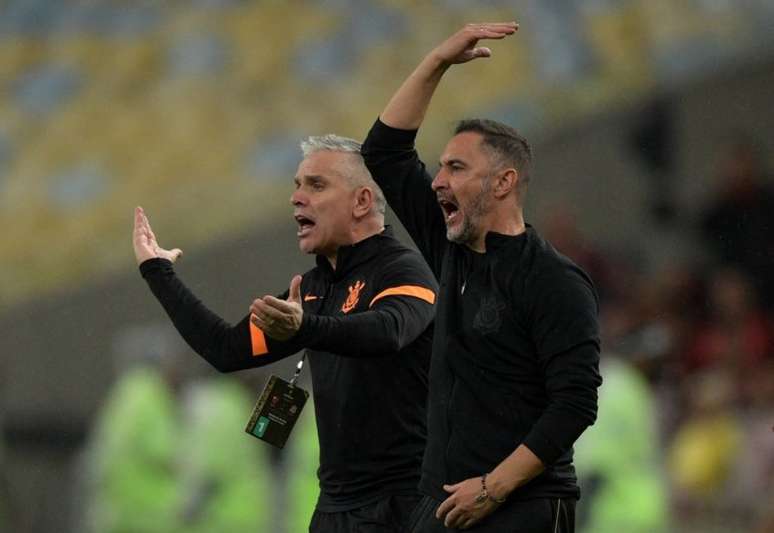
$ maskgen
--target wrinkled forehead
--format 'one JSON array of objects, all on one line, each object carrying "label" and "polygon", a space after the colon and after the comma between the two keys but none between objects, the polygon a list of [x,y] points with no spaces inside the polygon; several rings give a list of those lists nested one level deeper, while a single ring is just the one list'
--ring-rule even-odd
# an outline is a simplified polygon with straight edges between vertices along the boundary
[{"label": "wrinkled forehead", "polygon": [[343,182],[347,180],[350,173],[352,164],[351,160],[353,156],[345,152],[323,151],[318,151],[310,154],[303,159],[299,164],[295,177],[296,180],[303,180],[304,177],[313,176],[322,177],[331,182]]},{"label": "wrinkled forehead", "polygon": [[490,156],[489,151],[482,142],[483,138],[482,135],[476,132],[463,132],[453,136],[446,145],[440,159],[442,164],[454,160],[469,162],[488,160]]}]

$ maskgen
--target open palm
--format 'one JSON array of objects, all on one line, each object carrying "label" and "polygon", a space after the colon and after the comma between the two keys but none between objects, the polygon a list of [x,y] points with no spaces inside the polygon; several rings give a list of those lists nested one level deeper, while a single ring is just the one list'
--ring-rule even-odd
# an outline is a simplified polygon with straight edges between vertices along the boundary
[{"label": "open palm", "polygon": [[182,255],[182,250],[176,248],[169,250],[160,247],[142,207],[136,207],[134,220],[133,243],[136,260],[138,265],[149,259],[156,258],[162,258],[174,262]]},{"label": "open palm", "polygon": [[467,62],[480,57],[490,57],[492,51],[486,47],[477,47],[478,40],[489,39],[499,40],[518,31],[518,25],[514,22],[506,22],[504,23],[490,23],[468,24],[437,47],[435,52],[445,64],[458,64]]}]

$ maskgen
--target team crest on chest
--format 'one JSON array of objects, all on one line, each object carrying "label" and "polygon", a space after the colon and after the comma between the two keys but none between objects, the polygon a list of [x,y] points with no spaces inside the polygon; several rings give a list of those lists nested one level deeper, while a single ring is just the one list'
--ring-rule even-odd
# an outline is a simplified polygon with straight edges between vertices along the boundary
[{"label": "team crest on chest", "polygon": [[342,313],[347,313],[351,311],[357,304],[359,300],[361,291],[366,284],[362,281],[358,280],[352,285],[348,286],[348,295],[346,300],[341,308]]},{"label": "team crest on chest", "polygon": [[500,329],[502,322],[502,312],[507,307],[504,303],[493,296],[482,298],[479,309],[474,318],[473,324],[473,328],[483,335],[495,333]]}]

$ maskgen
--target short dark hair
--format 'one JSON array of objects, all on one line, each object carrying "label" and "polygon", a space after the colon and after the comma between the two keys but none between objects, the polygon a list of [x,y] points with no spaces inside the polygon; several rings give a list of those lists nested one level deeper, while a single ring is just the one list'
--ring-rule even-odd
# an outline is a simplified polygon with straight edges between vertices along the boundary
[{"label": "short dark hair", "polygon": [[527,140],[515,129],[502,123],[488,119],[464,119],[459,122],[455,129],[455,135],[465,132],[472,132],[479,133],[482,137],[482,143],[490,149],[501,164],[511,166],[516,169],[519,175],[519,190],[523,191],[529,181],[532,159],[532,150]]}]

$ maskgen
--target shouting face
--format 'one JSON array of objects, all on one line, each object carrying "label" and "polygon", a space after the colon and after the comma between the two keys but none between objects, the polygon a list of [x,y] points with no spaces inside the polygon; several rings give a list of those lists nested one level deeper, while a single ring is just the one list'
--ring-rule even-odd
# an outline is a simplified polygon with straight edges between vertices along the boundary
[{"label": "shouting face", "polygon": [[491,185],[488,179],[492,171],[492,163],[489,155],[481,145],[481,135],[474,132],[464,132],[454,136],[446,146],[440,160],[440,167],[432,185],[443,213],[447,229],[447,238],[451,241],[477,248],[484,238],[489,228]]},{"label": "shouting face", "polygon": [[311,154],[301,161],[294,179],[295,189],[290,199],[294,209],[294,217],[298,225],[299,249],[304,252],[323,255],[329,258],[335,258],[338,247],[349,243],[349,232],[352,222],[356,188],[351,185],[347,177],[348,160],[349,154],[330,151],[319,151]]}]

